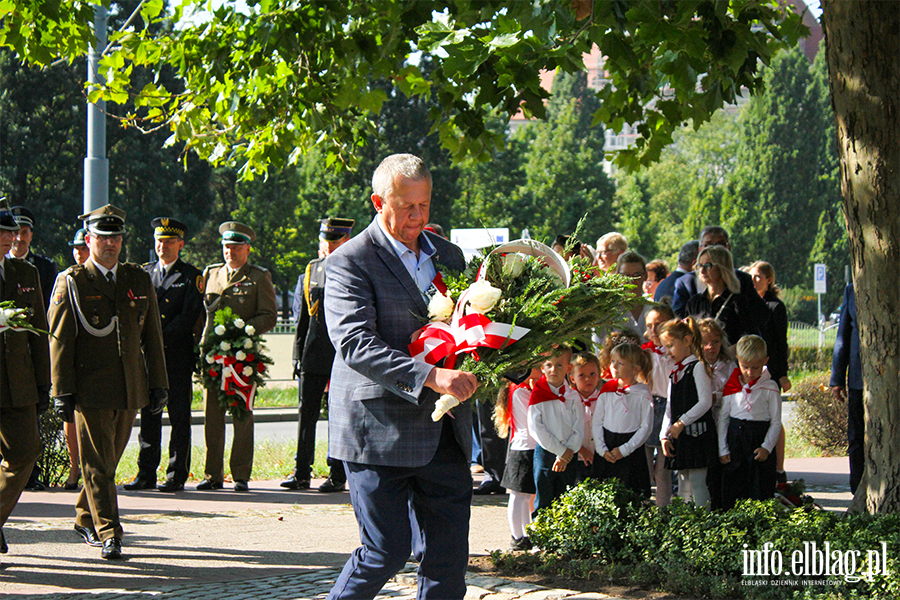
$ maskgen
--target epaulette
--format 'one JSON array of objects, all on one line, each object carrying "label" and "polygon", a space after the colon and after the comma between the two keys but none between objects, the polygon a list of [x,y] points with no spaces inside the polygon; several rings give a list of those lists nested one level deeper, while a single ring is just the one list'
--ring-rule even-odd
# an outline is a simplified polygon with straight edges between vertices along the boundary
[{"label": "epaulette", "polygon": [[266,268],[256,264],[250,264],[251,269],[255,269],[260,271],[267,274],[268,270]]},{"label": "epaulette", "polygon": [[202,272],[203,276],[207,276],[206,275],[211,269],[215,269],[221,267],[225,265],[225,263],[216,263],[205,266]]},{"label": "epaulette", "polygon": [[141,268],[149,267],[150,266],[155,265],[157,261],[148,261],[150,262],[143,263],[141,266]]},{"label": "epaulette", "polygon": [[62,274],[67,274],[74,275],[79,272],[87,268],[82,264],[76,264],[67,268]]},{"label": "epaulette", "polygon": [[127,269],[139,270],[143,271],[143,266],[136,263],[126,262],[122,263],[120,263],[119,267],[123,267]]}]

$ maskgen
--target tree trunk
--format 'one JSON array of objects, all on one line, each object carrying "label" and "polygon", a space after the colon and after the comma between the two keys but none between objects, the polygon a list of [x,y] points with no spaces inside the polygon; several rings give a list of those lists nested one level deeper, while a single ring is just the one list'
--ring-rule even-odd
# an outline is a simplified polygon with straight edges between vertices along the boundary
[{"label": "tree trunk", "polygon": [[823,23],[826,34],[826,52],[840,153],[843,208],[850,239],[850,249],[861,336],[861,354],[864,378],[866,478],[857,493],[866,497],[866,509],[873,513],[900,512],[900,322],[900,143],[900,3],[895,0],[823,0]]}]

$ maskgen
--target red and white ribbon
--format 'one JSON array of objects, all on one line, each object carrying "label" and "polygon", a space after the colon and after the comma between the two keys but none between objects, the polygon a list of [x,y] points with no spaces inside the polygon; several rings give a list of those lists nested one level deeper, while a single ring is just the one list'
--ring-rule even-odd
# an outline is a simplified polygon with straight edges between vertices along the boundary
[{"label": "red and white ribbon", "polygon": [[242,399],[246,406],[247,410],[252,411],[257,384],[245,380],[243,374],[238,372],[234,365],[239,362],[234,356],[214,355],[214,362],[222,366],[220,375],[221,379],[221,389],[227,392],[232,389],[235,395]]}]

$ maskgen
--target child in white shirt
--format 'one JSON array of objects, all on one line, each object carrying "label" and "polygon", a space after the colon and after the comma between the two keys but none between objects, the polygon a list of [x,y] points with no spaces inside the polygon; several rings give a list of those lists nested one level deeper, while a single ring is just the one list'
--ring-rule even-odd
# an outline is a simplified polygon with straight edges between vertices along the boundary
[{"label": "child in white shirt", "polygon": [[653,427],[644,447],[652,482],[656,483],[656,506],[666,506],[671,502],[672,492],[672,472],[665,468],[665,460],[660,441],[660,434],[666,408],[669,376],[675,364],[660,342],[658,329],[662,324],[676,317],[669,304],[663,303],[650,309],[645,319],[646,329],[644,336],[648,341],[641,347],[649,353],[653,364],[650,379],[650,385],[653,403]]},{"label": "child in white shirt", "polygon": [[611,354],[610,370],[613,378],[602,387],[593,418],[592,428],[597,451],[602,458],[595,469],[595,476],[599,479],[617,478],[625,485],[646,499],[650,497],[650,476],[643,445],[651,432],[653,421],[653,406],[649,386],[641,382],[652,369],[651,357],[637,344],[625,343],[614,348]]},{"label": "child in white shirt", "polygon": [[595,445],[592,432],[592,419],[600,392],[600,388],[604,382],[600,376],[600,361],[595,354],[588,352],[582,352],[573,357],[573,370],[570,379],[581,400],[582,409],[584,416],[584,439],[578,454],[576,482],[580,482],[587,478],[593,476],[594,463],[600,458],[596,454]]},{"label": "child in white shirt", "polygon": [[[701,333],[703,357],[705,361],[711,368],[711,388],[713,400],[712,412],[714,421],[718,424],[722,405],[722,389],[734,370],[738,366],[732,355],[733,350],[721,325],[717,320],[710,318],[704,318],[697,321],[697,326]],[[710,495],[710,508],[715,509],[723,508],[722,496],[723,492],[723,465],[719,462],[709,465],[707,472],[707,485]]]},{"label": "child in white shirt", "polygon": [[719,419],[719,449],[720,459],[725,468],[724,474],[723,499],[724,508],[731,508],[737,499],[748,498],[762,500],[774,497],[776,478],[776,458],[774,450],[781,431],[781,402],[780,389],[765,367],[768,360],[766,343],[760,336],[748,335],[741,338],[736,347],[739,368],[735,370],[723,388],[723,405]]},{"label": "child in white shirt", "polygon": [[535,385],[530,396],[528,414],[528,430],[537,443],[534,456],[535,496],[535,514],[541,509],[547,507],[568,488],[575,485],[576,471],[573,461],[582,445],[584,433],[584,421],[579,394],[572,388],[566,385],[566,378],[572,367],[571,362],[572,350],[561,345],[541,366],[542,376]]}]

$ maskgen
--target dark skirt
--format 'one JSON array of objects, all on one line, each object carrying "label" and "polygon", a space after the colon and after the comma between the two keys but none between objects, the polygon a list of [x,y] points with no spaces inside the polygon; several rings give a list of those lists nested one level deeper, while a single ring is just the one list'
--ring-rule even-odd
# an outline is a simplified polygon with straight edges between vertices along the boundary
[{"label": "dark skirt", "polygon": [[536,492],[533,466],[534,456],[534,450],[528,450],[524,451],[516,450],[508,450],[507,454],[505,467],[501,483],[502,487],[519,493],[532,494]]},{"label": "dark skirt", "polygon": [[672,440],[676,456],[666,457],[665,466],[667,470],[685,470],[706,468],[719,462],[718,453],[718,447],[716,429],[711,417],[711,411],[707,411],[706,415],[684,429],[677,439]]},{"label": "dark skirt", "polygon": [[662,424],[664,419],[667,402],[667,398],[653,395],[652,399],[653,405],[653,423],[650,435],[644,445],[656,448],[660,447],[660,436]]},{"label": "dark skirt", "polygon": [[[594,476],[600,480],[615,478],[619,479],[624,485],[637,493],[644,498],[650,498],[650,474],[646,454],[641,446],[629,455],[613,463],[609,462],[601,456],[594,464]],[[605,444],[610,451],[622,445],[632,438],[635,432],[623,433],[615,433],[604,428],[603,431]]]},{"label": "dark skirt", "polygon": [[771,452],[766,461],[761,462],[754,459],[755,450],[761,447],[770,425],[770,421],[751,421],[732,418],[729,423],[727,438],[730,460],[723,468],[723,490],[722,499],[724,508],[732,508],[737,499],[765,500],[774,497],[776,482],[776,451]]}]

